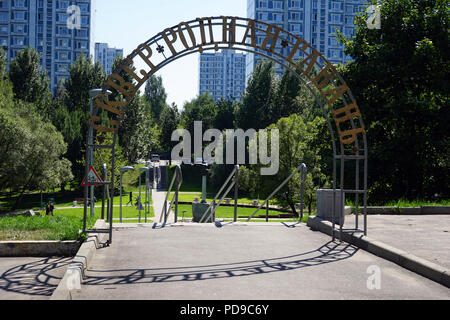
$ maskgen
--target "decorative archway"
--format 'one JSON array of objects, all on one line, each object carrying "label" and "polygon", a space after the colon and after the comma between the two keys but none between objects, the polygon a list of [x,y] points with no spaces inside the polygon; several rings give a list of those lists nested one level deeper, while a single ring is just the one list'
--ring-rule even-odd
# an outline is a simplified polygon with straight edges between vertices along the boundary
[{"label": "decorative archway", "polygon": [[[334,66],[318,51],[303,39],[277,26],[260,21],[239,17],[222,16],[199,18],[168,28],[138,46],[132,53],[122,60],[121,64],[107,79],[102,88],[102,93],[94,100],[94,109],[89,121],[89,130],[88,137],[93,134],[93,130],[113,133],[113,137],[109,144],[99,146],[87,143],[86,159],[90,159],[90,154],[97,148],[112,149],[112,158],[111,171],[114,167],[115,143],[123,114],[139,88],[157,71],[173,61],[193,53],[224,49],[233,49],[260,55],[281,65],[293,72],[312,93],[317,103],[321,106],[323,114],[328,123],[333,153],[333,182],[334,198],[337,192],[341,193],[342,208],[344,204],[344,194],[355,194],[356,213],[358,211],[359,195],[363,194],[364,220],[364,230],[358,230],[358,215],[356,215],[355,231],[367,233],[366,207],[367,203],[367,165],[368,157],[366,133],[361,113],[351,91]],[[353,188],[344,188],[345,160],[355,161],[355,184]],[[106,124],[98,114],[100,108],[108,113]],[[111,181],[103,183],[111,186],[110,193],[114,188],[114,175],[112,170]],[[337,191],[337,164],[340,160],[339,191]],[[108,98],[107,90],[122,98],[114,100]],[[89,232],[86,228],[87,202],[85,201],[84,218],[84,231]],[[361,169],[360,164],[362,160],[364,176],[361,189],[360,173]],[[333,201],[333,231],[335,228],[335,201]],[[133,82],[128,82],[121,76],[125,74],[132,78]],[[146,67],[138,71],[135,66],[137,62]],[[110,219],[110,243],[112,235],[112,219]],[[88,199],[88,187],[86,183],[84,191]],[[86,176],[89,169],[89,162],[86,160]],[[112,217],[112,202],[108,211]],[[342,223],[340,223],[340,235],[342,231]]]}]

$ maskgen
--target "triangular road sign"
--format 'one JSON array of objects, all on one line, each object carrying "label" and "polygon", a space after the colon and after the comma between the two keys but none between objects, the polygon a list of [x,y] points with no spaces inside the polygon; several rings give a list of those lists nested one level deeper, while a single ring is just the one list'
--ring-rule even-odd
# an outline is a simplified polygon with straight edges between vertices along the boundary
[{"label": "triangular road sign", "polygon": [[[93,167],[94,166],[90,166],[87,177],[88,179],[88,186],[92,186],[99,185],[103,182],[102,181],[97,173]],[[86,178],[84,178],[81,184],[81,186],[85,186],[85,182]]]}]

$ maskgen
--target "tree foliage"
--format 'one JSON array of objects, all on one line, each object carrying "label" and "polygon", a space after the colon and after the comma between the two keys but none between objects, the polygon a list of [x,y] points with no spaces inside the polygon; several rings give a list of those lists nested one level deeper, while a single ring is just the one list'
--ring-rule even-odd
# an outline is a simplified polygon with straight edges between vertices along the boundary
[{"label": "tree foliage", "polygon": [[144,95],[150,104],[152,114],[155,119],[159,119],[162,112],[165,107],[167,107],[166,103],[167,95],[164,87],[162,83],[162,77],[153,75],[147,80]]},{"label": "tree foliage", "polygon": [[64,106],[60,105],[60,109],[55,111],[55,116],[53,120],[58,128],[63,133],[68,146],[66,156],[73,165],[73,171],[76,178],[80,183],[84,175],[84,165],[81,160],[83,156],[82,150],[85,150],[86,138],[88,127],[90,100],[89,91],[92,89],[100,88],[105,80],[106,76],[99,62],[93,64],[92,57],[87,58],[81,53],[75,63],[70,66],[69,73],[69,77],[65,84],[64,98],[65,96]]},{"label": "tree foliage", "polygon": [[343,68],[342,73],[359,104],[367,129],[370,162],[369,171],[370,201],[381,202],[402,198],[413,199],[420,198],[424,199],[431,198],[436,194],[440,197],[448,197],[450,193],[450,186],[447,178],[450,174],[450,143],[448,125],[450,121],[449,102],[449,50],[448,45],[449,13],[447,0],[386,0],[381,2],[381,29],[375,30],[368,29],[363,15],[356,20],[358,28],[354,40],[347,40],[341,34],[341,40],[346,44],[346,51],[354,60]]},{"label": "tree foliage", "polygon": [[[317,187],[321,187],[325,185],[328,180],[322,171],[320,151],[320,145],[316,144],[316,137],[319,129],[325,121],[323,118],[317,117],[311,121],[307,121],[301,115],[293,114],[288,117],[282,118],[275,123],[267,127],[267,130],[279,129],[279,170],[277,174],[273,176],[262,176],[259,174],[261,165],[244,166],[240,171],[240,183],[243,189],[248,191],[254,196],[266,197],[280,185],[286,178],[290,176],[301,163],[305,163],[308,169],[307,180],[305,186],[304,198],[310,209],[313,199],[315,199],[315,191]],[[299,202],[300,196],[300,172],[297,172],[292,178],[273,198],[277,203],[283,207],[290,208],[295,215],[298,214],[295,204]],[[269,140],[269,146],[273,142]]]},{"label": "tree foliage", "polygon": [[34,49],[30,47],[26,47],[28,48],[18,51],[16,58],[11,60],[9,71],[9,77],[13,85],[13,90],[15,98],[27,102],[35,104],[39,111],[46,113],[51,99],[50,84],[49,79],[45,72],[41,72],[39,53]]},{"label": "tree foliage", "polygon": [[179,115],[177,107],[174,103],[172,106],[165,108],[162,112],[160,118],[160,122],[161,134],[160,141],[162,149],[167,150],[165,151],[170,151],[175,144],[176,143],[171,141],[172,134],[178,127],[180,115]]},{"label": "tree foliage", "polygon": [[9,187],[19,191],[19,196],[13,209],[17,208],[26,190],[32,190],[42,187],[46,188],[58,186],[73,179],[71,171],[71,163],[63,157],[67,147],[63,137],[51,123],[43,119],[34,105],[18,100],[12,101],[10,92],[1,92],[0,97],[0,182],[3,188]]},{"label": "tree foliage", "polygon": [[202,121],[203,132],[211,128],[214,128],[214,122],[216,117],[217,111],[215,103],[212,97],[205,93],[193,99],[185,104],[183,110],[181,114],[181,123],[184,128],[190,132],[192,139],[194,138],[194,121]]},{"label": "tree foliage", "polygon": [[248,82],[245,93],[243,94],[242,101],[236,110],[236,126],[245,130],[250,128],[257,129],[264,128],[273,122],[270,116],[271,104],[272,104],[275,90],[274,83],[274,71],[273,62],[262,60],[256,65],[255,69]]}]

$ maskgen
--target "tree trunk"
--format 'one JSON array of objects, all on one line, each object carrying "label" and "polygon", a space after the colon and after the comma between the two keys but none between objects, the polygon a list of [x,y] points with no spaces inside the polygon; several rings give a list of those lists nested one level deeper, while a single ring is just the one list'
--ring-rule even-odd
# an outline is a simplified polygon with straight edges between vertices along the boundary
[{"label": "tree trunk", "polygon": [[290,208],[291,208],[292,212],[293,213],[295,217],[299,217],[299,215],[296,210],[295,205],[292,200],[288,197],[288,194],[285,194],[286,201],[287,201]]}]

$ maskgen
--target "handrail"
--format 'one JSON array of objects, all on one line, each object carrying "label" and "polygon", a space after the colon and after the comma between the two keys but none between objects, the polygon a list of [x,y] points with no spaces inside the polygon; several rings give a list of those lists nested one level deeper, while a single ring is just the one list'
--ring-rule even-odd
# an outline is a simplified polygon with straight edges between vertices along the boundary
[{"label": "handrail", "polygon": [[[203,222],[206,215],[208,214],[208,215],[205,221],[207,221],[210,217],[220,205],[224,199],[228,194],[233,186],[236,186],[235,199],[235,210],[237,207],[237,195],[238,181],[237,177],[239,173],[239,165],[236,165],[235,167],[219,190],[215,197],[206,211],[205,211],[200,220],[199,223]],[[216,206],[215,203],[221,193],[225,187],[230,181],[233,177],[235,177],[233,181],[225,192]]]},{"label": "handrail", "polygon": [[[172,207],[174,201],[176,201],[175,212],[175,222],[177,222],[178,202],[178,195],[180,187],[183,181],[182,174],[181,166],[177,163],[175,173],[173,176],[167,192],[165,198],[164,203],[160,216],[159,222],[161,223],[163,215],[164,213],[164,223],[168,222],[167,221],[168,212],[170,212],[170,208]],[[171,201],[167,211],[167,201],[172,189],[172,188],[176,178],[177,180],[175,194]]]},{"label": "handrail", "polygon": [[297,167],[295,171],[279,185],[253,213],[247,220],[247,222],[251,220],[256,213],[278,192],[296,173],[302,169],[301,176],[300,194],[301,208],[301,214],[300,221],[303,217],[303,185],[306,179],[307,168],[305,164],[303,163],[298,167]]}]

